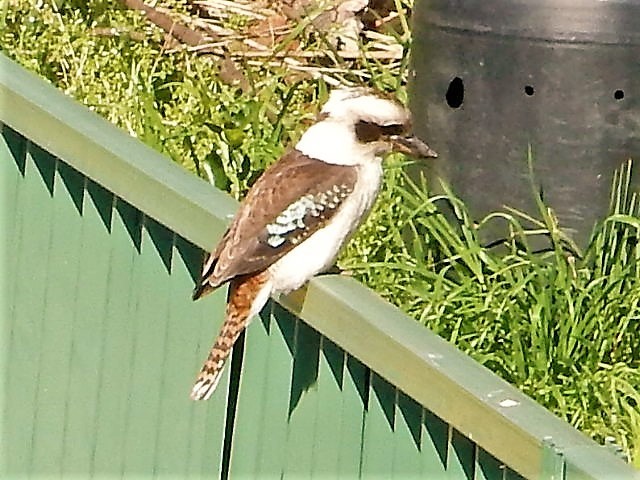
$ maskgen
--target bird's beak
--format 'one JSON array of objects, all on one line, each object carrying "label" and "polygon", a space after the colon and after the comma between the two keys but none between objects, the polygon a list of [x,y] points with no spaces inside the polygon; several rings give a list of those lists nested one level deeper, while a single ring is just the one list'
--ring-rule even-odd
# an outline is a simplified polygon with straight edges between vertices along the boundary
[{"label": "bird's beak", "polygon": [[439,155],[433,150],[429,146],[414,135],[400,136],[402,135],[394,135],[390,137],[393,147],[393,151],[399,152],[419,158],[435,158]]}]

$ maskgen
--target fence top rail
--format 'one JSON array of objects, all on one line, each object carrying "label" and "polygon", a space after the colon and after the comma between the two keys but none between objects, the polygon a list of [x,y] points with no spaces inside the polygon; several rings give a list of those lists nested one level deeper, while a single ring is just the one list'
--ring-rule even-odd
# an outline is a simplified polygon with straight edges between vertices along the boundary
[{"label": "fence top rail", "polygon": [[[307,288],[280,299],[281,303],[317,330],[487,451],[527,478],[541,478],[550,451],[562,452],[567,478],[640,478],[637,472],[604,448],[598,445],[485,368],[354,280],[337,276],[324,276],[311,281]],[[237,204],[231,197],[192,175],[177,165],[57,90],[52,86],[0,54],[0,121],[145,213],[203,249],[210,249],[223,232]],[[549,437],[557,450],[549,447]]]}]

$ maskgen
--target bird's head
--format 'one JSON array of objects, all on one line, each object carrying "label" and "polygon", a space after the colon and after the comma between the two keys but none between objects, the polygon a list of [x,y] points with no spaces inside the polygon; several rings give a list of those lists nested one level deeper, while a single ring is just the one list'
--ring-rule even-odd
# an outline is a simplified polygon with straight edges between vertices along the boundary
[{"label": "bird's head", "polygon": [[362,88],[344,88],[334,90],[320,112],[317,122],[306,131],[296,146],[298,150],[308,156],[334,164],[356,165],[371,161],[378,160],[387,153],[398,152],[420,158],[437,157],[436,153],[412,133],[410,112],[398,102]]}]

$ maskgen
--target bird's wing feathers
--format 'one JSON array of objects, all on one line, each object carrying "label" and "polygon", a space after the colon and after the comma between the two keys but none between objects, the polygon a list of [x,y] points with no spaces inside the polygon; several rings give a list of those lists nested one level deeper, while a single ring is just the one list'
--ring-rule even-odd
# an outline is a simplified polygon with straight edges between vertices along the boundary
[{"label": "bird's wing feathers", "polygon": [[328,222],[353,190],[356,182],[357,167],[331,164],[310,158],[294,150],[284,156],[258,179],[245,198],[225,235],[205,263],[201,281],[194,294],[194,299],[237,276],[248,274],[266,269],[290,250]]}]

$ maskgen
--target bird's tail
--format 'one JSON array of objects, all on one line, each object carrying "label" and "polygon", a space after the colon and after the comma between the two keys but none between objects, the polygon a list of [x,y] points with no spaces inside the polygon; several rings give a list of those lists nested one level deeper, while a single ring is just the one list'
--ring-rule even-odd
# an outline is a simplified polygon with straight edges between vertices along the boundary
[{"label": "bird's tail", "polygon": [[207,359],[200,370],[191,392],[191,400],[207,400],[215,390],[221,377],[226,359],[229,357],[233,346],[239,336],[247,325],[252,316],[258,313],[268,298],[270,292],[266,288],[267,278],[266,271],[256,275],[238,277],[230,281],[225,319],[218,336],[210,351]]}]

